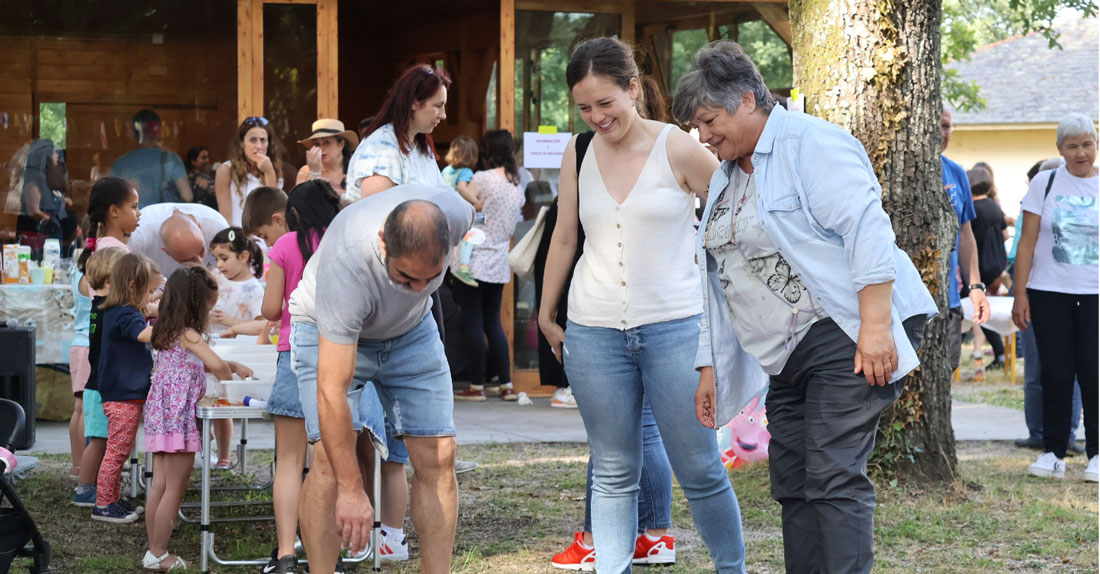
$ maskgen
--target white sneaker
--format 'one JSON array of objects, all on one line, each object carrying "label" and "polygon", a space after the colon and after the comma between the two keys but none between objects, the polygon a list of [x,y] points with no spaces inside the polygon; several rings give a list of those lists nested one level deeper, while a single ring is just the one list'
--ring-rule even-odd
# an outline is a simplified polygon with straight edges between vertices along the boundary
[{"label": "white sneaker", "polygon": [[380,545],[380,553],[382,561],[405,561],[409,560],[409,551],[406,537],[401,538],[400,540],[382,535]]},{"label": "white sneaker", "polygon": [[1056,478],[1060,479],[1064,478],[1065,472],[1065,464],[1064,460],[1059,458],[1052,452],[1045,452],[1039,456],[1035,462],[1029,466],[1028,471],[1031,475],[1044,478]]},{"label": "white sneaker", "polygon": [[576,400],[570,387],[558,388],[553,394],[551,401],[551,407],[558,408],[577,408]]},{"label": "white sneaker", "polygon": [[1100,482],[1100,456],[1092,456],[1090,459],[1083,477],[1085,481],[1094,482]]}]

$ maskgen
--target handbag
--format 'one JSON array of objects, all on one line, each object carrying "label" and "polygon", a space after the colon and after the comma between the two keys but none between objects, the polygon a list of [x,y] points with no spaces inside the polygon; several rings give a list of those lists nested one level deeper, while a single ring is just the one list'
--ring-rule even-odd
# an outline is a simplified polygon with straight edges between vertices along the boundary
[{"label": "handbag", "polygon": [[539,211],[532,227],[515,245],[509,253],[507,259],[507,263],[520,279],[530,281],[534,280],[534,264],[539,245],[545,230],[545,217],[549,210],[549,206],[542,206]]}]

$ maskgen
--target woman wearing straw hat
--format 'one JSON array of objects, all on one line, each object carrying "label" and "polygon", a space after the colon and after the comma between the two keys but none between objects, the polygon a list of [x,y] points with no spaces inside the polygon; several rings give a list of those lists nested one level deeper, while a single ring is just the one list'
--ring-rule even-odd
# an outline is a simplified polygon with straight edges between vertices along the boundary
[{"label": "woman wearing straw hat", "polygon": [[334,119],[323,118],[313,122],[311,135],[298,142],[308,148],[306,154],[306,164],[298,172],[296,184],[300,184],[306,181],[319,178],[328,181],[338,194],[343,195],[345,188],[345,180],[348,163],[359,142],[358,134],[351,130],[346,130],[342,121]]}]

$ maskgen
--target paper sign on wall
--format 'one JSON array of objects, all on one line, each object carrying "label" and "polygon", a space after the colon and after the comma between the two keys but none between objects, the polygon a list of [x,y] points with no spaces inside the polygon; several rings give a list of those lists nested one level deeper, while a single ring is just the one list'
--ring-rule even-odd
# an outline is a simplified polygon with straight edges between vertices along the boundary
[{"label": "paper sign on wall", "polygon": [[523,139],[523,165],[527,168],[550,168],[557,169],[561,167],[564,151],[573,134],[567,133],[545,134],[534,132],[525,132]]}]

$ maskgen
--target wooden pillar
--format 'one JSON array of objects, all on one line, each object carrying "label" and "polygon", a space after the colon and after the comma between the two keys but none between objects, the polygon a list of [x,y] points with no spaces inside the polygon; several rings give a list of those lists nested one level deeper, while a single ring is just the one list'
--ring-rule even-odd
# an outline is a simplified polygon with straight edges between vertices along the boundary
[{"label": "wooden pillar", "polygon": [[318,53],[317,70],[317,117],[338,118],[338,103],[339,99],[338,80],[338,15],[337,0],[319,0],[317,6],[317,49]]},{"label": "wooden pillar", "polygon": [[253,14],[254,0],[238,0],[237,45],[238,67],[237,65],[238,98],[237,108],[238,110],[238,124],[245,118],[253,114],[252,98],[253,86],[253,77],[252,73],[254,54],[253,56],[252,30],[254,21]]},{"label": "wooden pillar", "polygon": [[501,0],[500,9],[500,36],[499,103],[498,108],[500,128],[515,133],[515,0]]},{"label": "wooden pillar", "polygon": [[635,42],[635,29],[636,23],[635,0],[626,0],[625,4],[622,11],[620,23],[621,27],[621,37],[623,41],[632,44]]}]

